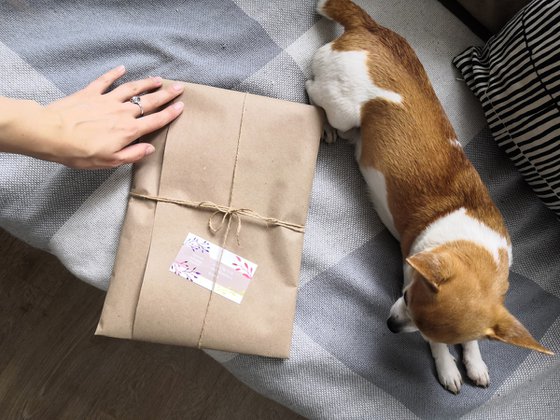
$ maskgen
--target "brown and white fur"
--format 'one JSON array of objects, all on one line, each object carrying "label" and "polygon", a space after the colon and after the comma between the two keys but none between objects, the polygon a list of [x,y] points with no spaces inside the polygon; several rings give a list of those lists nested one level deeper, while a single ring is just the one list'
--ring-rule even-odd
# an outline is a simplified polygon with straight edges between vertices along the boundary
[{"label": "brown and white fur", "polygon": [[512,255],[510,239],[500,214],[478,174],[467,158],[419,60],[405,39],[392,31],[379,25],[364,11],[349,0],[320,0],[317,7],[319,13],[342,24],[346,30],[338,39],[320,48],[313,57],[312,70],[314,78],[305,84],[311,101],[325,110],[330,124],[344,138],[352,137],[356,144],[356,159],[369,188],[377,212],[391,233],[400,241],[404,262],[404,293],[391,308],[387,326],[394,332],[419,331],[429,343],[441,384],[452,393],[459,392],[463,379],[446,345],[462,343],[464,363],[468,377],[476,384],[485,387],[489,384],[488,369],[481,357],[477,340],[483,338],[493,339],[549,354],[504,306]]}]

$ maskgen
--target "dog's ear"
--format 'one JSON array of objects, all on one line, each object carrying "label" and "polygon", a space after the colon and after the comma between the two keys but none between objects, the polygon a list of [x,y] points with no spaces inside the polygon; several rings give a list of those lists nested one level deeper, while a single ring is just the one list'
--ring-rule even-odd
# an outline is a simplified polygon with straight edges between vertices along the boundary
[{"label": "dog's ear", "polygon": [[443,282],[450,277],[451,271],[451,266],[448,255],[443,252],[434,251],[421,252],[407,258],[406,261],[410,266],[420,274],[422,278],[433,292],[438,292],[441,284]]},{"label": "dog's ear", "polygon": [[485,335],[490,339],[497,340],[506,343],[533,350],[550,355],[553,355],[554,353],[541,345],[535,340],[524,326],[503,306],[498,312],[496,324],[492,327],[487,329]]}]

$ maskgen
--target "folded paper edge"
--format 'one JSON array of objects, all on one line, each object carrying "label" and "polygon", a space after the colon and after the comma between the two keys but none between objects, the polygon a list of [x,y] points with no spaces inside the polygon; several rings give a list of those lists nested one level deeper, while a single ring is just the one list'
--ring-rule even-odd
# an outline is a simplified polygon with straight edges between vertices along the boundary
[{"label": "folded paper edge", "polygon": [[[114,284],[115,272],[115,268],[113,268],[110,281],[109,286],[99,321],[94,334],[118,338],[132,339],[138,302],[140,297],[140,293],[142,289],[141,285],[144,279],[144,275],[146,268],[152,239],[154,222],[155,218],[152,218],[152,224],[149,236],[149,241],[147,242],[146,257],[142,271],[142,279],[135,298],[135,302],[129,331],[121,326],[117,327],[107,327],[104,321],[107,315],[106,310],[110,304],[112,295],[112,285]],[[162,155],[157,165],[159,177],[157,184],[157,192],[159,193],[161,178],[161,174],[169,130],[169,125],[164,128],[165,135],[163,136],[162,149],[158,155]],[[129,213],[129,209],[133,205],[133,200],[139,200],[133,197],[129,197],[127,207],[126,214],[119,240],[115,262],[115,266],[121,251],[122,241],[122,234],[125,230],[127,226],[131,221]],[[138,168],[143,162],[134,165],[132,184],[133,189],[135,185],[134,181],[137,174]],[[162,130],[151,135],[156,138],[162,135]],[[155,213],[157,207],[157,203],[153,203],[153,213]],[[143,205],[137,202],[135,205]]]}]

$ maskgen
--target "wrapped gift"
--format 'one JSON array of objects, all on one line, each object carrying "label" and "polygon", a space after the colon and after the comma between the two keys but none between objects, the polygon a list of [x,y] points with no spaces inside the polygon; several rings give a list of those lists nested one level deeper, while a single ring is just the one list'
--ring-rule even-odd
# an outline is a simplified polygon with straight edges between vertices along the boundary
[{"label": "wrapped gift", "polygon": [[182,115],[167,127],[147,137],[157,150],[135,166],[131,192],[112,277],[96,334],[114,337],[285,358],[289,356],[307,211],[323,121],[322,112],[312,106],[210,87],[186,83],[184,93],[177,99],[186,103]]}]

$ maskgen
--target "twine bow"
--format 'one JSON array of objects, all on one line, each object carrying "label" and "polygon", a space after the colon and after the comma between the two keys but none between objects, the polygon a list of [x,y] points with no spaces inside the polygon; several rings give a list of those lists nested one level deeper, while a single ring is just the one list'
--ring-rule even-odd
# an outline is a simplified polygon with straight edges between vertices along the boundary
[{"label": "twine bow", "polygon": [[[209,201],[198,202],[186,200],[179,200],[165,197],[139,193],[135,192],[130,192],[130,196],[137,198],[145,199],[158,202],[170,203],[186,207],[201,209],[214,210],[208,221],[208,226],[212,233],[216,233],[221,230],[229,219],[235,220],[237,224],[236,233],[236,237],[238,244],[242,226],[242,217],[245,217],[266,223],[268,225],[278,226],[300,233],[304,233],[304,226],[290,222],[271,217],[263,216],[251,209],[247,208],[235,208],[216,204]],[[221,214],[221,219],[218,223],[215,218]]]}]

